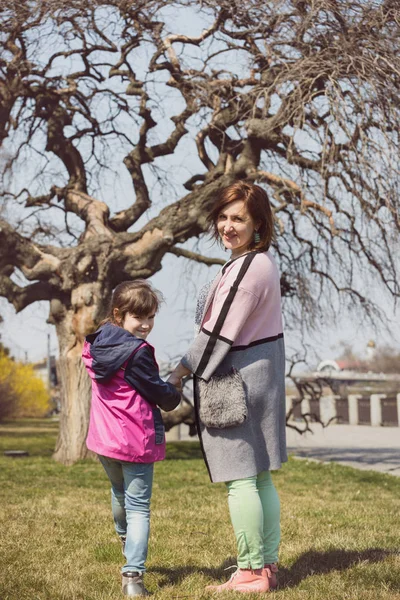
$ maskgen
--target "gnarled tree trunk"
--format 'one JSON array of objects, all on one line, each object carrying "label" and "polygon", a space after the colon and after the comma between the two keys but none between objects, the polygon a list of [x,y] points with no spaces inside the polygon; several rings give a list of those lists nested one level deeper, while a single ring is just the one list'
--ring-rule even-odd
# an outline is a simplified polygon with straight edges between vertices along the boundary
[{"label": "gnarled tree trunk", "polygon": [[85,443],[89,421],[91,390],[91,381],[86,371],[79,353],[68,353],[60,347],[61,353],[59,361],[61,384],[61,408],[59,433],[54,454],[55,460],[67,464],[71,464],[80,459],[86,458],[90,453]]},{"label": "gnarled tree trunk", "polygon": [[91,392],[91,381],[81,357],[84,339],[89,332],[94,331],[99,320],[104,314],[104,299],[100,292],[100,286],[96,283],[79,285],[71,294],[72,306],[67,307],[55,300],[51,302],[50,319],[55,322],[60,346],[59,371],[61,382],[61,403],[60,428],[54,455],[55,459],[65,464],[71,464],[90,455],[85,443],[89,423]]}]

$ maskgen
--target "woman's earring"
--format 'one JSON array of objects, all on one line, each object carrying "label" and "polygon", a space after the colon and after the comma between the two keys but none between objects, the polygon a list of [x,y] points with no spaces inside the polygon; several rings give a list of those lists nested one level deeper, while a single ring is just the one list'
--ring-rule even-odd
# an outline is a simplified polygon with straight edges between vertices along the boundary
[{"label": "woman's earring", "polygon": [[261,237],[259,232],[258,231],[254,231],[254,243],[256,243],[256,244],[260,242],[261,241]]}]

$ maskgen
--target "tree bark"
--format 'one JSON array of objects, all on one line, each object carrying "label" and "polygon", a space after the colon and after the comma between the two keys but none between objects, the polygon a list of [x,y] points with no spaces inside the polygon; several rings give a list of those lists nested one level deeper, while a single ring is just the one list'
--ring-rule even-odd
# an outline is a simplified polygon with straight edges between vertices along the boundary
[{"label": "tree bark", "polygon": [[85,444],[89,422],[91,390],[91,381],[80,356],[76,355],[64,354],[61,349],[62,355],[59,360],[59,368],[62,394],[61,399],[60,427],[54,455],[54,459],[64,464],[69,465],[79,460],[87,457],[91,454]]},{"label": "tree bark", "polygon": [[103,287],[101,291],[99,283],[79,285],[72,293],[72,303],[67,307],[58,300],[52,300],[50,307],[50,321],[55,323],[60,346],[59,369],[62,390],[61,399],[60,428],[53,459],[65,464],[71,464],[90,455],[85,443],[89,424],[91,393],[91,380],[87,372],[81,357],[85,336],[96,329],[98,323],[104,315],[110,292]]}]

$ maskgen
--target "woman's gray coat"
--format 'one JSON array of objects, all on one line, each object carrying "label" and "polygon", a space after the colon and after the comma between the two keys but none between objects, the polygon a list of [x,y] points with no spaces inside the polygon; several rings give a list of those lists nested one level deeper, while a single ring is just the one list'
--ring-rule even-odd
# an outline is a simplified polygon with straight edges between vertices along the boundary
[{"label": "woman's gray coat", "polygon": [[[265,470],[277,470],[287,459],[285,429],[285,356],[282,323],[279,273],[274,260],[270,252],[254,252],[248,269],[242,279],[231,303],[227,299],[242,266],[248,254],[228,262],[212,282],[206,297],[200,295],[198,307],[199,321],[199,332],[181,362],[195,374],[195,402],[200,442],[212,482],[223,482],[251,477]],[[207,381],[212,375],[228,373],[233,368],[239,371],[244,383],[248,412],[248,417],[244,423],[236,427],[221,429],[208,428],[199,420],[198,410],[201,400],[196,383],[197,376]],[[220,328],[222,307],[228,303],[229,309]]]}]

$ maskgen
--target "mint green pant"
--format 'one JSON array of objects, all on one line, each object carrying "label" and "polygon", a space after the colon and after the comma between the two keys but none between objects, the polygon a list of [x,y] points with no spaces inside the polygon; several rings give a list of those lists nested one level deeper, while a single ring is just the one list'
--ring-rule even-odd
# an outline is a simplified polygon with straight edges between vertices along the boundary
[{"label": "mint green pant", "polygon": [[264,471],[255,476],[240,480],[231,481],[226,483],[228,491],[228,501],[231,519],[237,542],[238,554],[237,564],[239,568],[246,569],[250,568],[255,569],[261,568],[266,564],[276,563],[278,559],[278,551],[280,540],[280,502],[269,471]]}]

